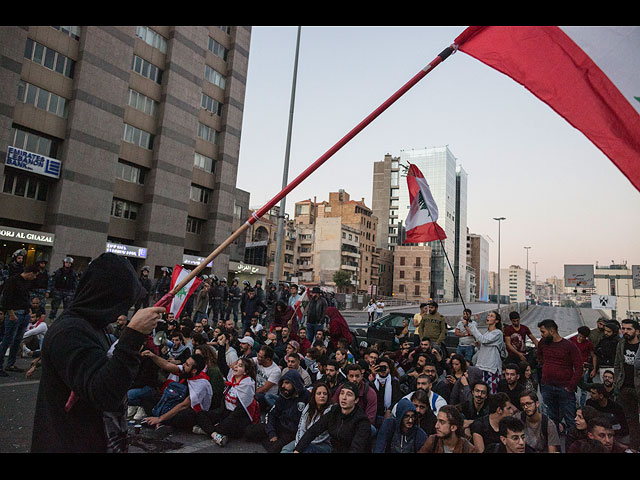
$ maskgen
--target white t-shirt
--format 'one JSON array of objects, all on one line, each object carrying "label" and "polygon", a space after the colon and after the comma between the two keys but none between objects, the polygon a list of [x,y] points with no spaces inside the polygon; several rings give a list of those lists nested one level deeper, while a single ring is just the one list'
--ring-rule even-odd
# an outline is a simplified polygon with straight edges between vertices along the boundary
[{"label": "white t-shirt", "polygon": [[280,379],[282,373],[278,365],[274,362],[270,367],[266,367],[259,365],[257,361],[257,356],[252,358],[257,367],[256,382],[256,389],[261,388],[268,381],[274,384],[268,391],[263,393],[276,394],[278,393],[278,383]]},{"label": "white t-shirt", "polygon": [[379,302],[377,303],[376,304],[376,313],[383,313],[384,308],[384,304],[383,302]]},{"label": "white t-shirt", "polygon": [[[476,341],[472,334],[463,337],[459,337],[459,344],[465,346],[474,345]],[[466,333],[466,329],[461,319],[457,324],[455,328],[459,330],[462,333]],[[476,321],[472,321],[468,324],[477,326]]]}]

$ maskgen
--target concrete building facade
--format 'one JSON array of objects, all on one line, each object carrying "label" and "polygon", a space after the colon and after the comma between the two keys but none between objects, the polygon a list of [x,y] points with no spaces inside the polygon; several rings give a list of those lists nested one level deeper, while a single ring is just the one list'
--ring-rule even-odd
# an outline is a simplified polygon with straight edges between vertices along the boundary
[{"label": "concrete building facade", "polygon": [[[34,252],[48,255],[51,268],[56,268],[68,254],[75,258],[75,266],[82,271],[91,259],[110,249],[128,256],[137,270],[148,264],[156,277],[161,267],[184,263],[184,256],[206,256],[232,233],[238,161],[251,32],[251,27],[187,26],[91,26],[83,27],[18,26],[3,28],[0,32],[4,60],[0,72],[3,87],[0,96],[0,174],[4,186],[0,198],[0,226],[50,234],[51,246],[32,245]],[[219,276],[227,276],[230,251],[215,258],[212,271]],[[17,243],[9,241],[0,253],[4,261]]]}]

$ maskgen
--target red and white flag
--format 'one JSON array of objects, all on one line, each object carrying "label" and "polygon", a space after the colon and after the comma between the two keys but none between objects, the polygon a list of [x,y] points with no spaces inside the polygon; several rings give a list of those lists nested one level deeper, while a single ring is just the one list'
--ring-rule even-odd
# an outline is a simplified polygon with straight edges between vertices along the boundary
[{"label": "red and white flag", "polygon": [[[196,276],[178,292],[175,295],[171,303],[168,313],[173,313],[177,319],[179,318],[181,312],[189,297],[193,294],[200,284],[202,280]],[[188,275],[191,271],[180,266],[176,265],[173,271],[170,287],[170,291],[184,278]]]},{"label": "red and white flag", "polygon": [[308,288],[305,288],[305,291],[295,303],[293,307],[294,309],[294,313],[296,316],[298,320],[298,322],[301,322],[304,313],[303,310],[303,303],[304,301],[308,301]]},{"label": "red and white flag", "polygon": [[640,191],[640,56],[638,52],[640,45],[640,27],[569,27],[547,26],[473,26],[467,28],[454,42],[460,50],[510,77],[525,87],[580,131],[612,161],[636,188]]},{"label": "red and white flag", "polygon": [[443,229],[436,223],[438,219],[438,209],[430,190],[428,183],[419,169],[415,164],[411,164],[407,176],[407,181],[411,206],[405,223],[406,235],[404,243],[419,243],[440,240],[447,238]]}]

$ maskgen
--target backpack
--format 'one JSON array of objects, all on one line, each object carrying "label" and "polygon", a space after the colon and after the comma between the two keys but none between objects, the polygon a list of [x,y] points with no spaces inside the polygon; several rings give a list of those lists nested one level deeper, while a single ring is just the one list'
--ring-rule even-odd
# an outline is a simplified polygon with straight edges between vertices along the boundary
[{"label": "backpack", "polygon": [[152,410],[152,415],[156,417],[160,416],[167,412],[180,403],[187,397],[188,393],[187,385],[179,382],[173,381],[166,386],[159,401]]},{"label": "backpack", "polygon": [[[541,416],[541,431],[542,437],[546,446],[545,451],[548,446],[548,428],[549,418],[546,414],[542,413]],[[520,411],[520,419],[526,426],[526,415],[524,411]]]}]

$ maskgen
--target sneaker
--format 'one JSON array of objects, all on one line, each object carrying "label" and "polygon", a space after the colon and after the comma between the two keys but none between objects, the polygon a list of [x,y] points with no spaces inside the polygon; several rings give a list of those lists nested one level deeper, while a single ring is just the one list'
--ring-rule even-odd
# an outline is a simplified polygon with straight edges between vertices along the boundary
[{"label": "sneaker", "polygon": [[14,365],[10,366],[6,366],[5,370],[15,372],[25,372],[25,369],[20,368]]},{"label": "sneaker", "polygon": [[137,407],[137,409],[135,413],[134,412],[133,420],[135,421],[139,421],[147,417],[148,416],[146,413],[146,412],[143,407]]},{"label": "sneaker", "polygon": [[206,435],[206,433],[200,426],[196,425],[195,425],[192,430],[192,433],[202,435]]},{"label": "sneaker", "polygon": [[136,414],[137,410],[138,407],[134,406],[128,406],[127,413],[127,419],[131,420],[134,416]]},{"label": "sneaker", "polygon": [[214,433],[212,437],[215,443],[221,447],[223,447],[227,444],[228,440],[227,436],[222,435],[217,433]]}]

